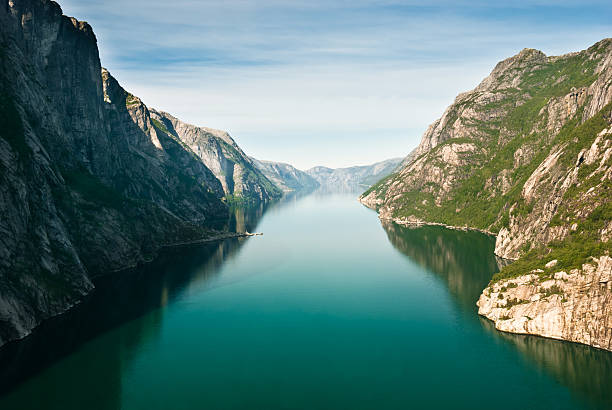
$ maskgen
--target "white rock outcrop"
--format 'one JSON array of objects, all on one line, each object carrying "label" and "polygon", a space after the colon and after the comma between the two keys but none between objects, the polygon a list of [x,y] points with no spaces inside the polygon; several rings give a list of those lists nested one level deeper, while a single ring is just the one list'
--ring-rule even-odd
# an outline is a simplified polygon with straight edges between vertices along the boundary
[{"label": "white rock outcrop", "polygon": [[479,314],[493,321],[498,330],[515,333],[535,335],[585,344],[612,351],[612,257],[603,256],[583,265],[581,270],[575,269],[570,272],[558,271],[545,276],[535,273],[496,282],[484,290],[477,303]]}]

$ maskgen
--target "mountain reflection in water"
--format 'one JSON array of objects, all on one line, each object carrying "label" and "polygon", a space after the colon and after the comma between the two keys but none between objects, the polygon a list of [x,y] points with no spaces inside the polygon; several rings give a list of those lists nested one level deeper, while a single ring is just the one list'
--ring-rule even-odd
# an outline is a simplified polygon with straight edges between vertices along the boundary
[{"label": "mountain reflection in water", "polygon": [[479,232],[453,230],[438,226],[425,226],[413,228],[401,226],[388,220],[381,220],[382,225],[386,232],[389,240],[396,249],[429,271],[434,273],[446,282],[450,292],[463,307],[473,310],[480,294],[490,280],[493,274],[499,271],[499,263],[493,252],[495,242],[493,238]]},{"label": "mountain reflection in water", "polygon": [[[94,362],[88,372],[99,372],[103,374],[115,374],[120,378],[122,366],[129,362],[131,349],[154,336],[163,318],[163,307],[189,289],[210,280],[218,274],[218,267],[235,255],[247,238],[236,238],[219,242],[163,249],[154,261],[135,268],[95,278],[96,289],[77,306],[65,314],[46,321],[29,336],[23,340],[10,343],[0,349],[0,394],[8,392],[22,381],[76,350],[83,344],[107,332],[111,332],[104,361]],[[111,393],[108,388],[111,383],[98,392],[96,385],[84,383],[82,369],[75,369],[70,375],[74,380],[66,380],[66,374],[62,373],[62,378],[50,378],[63,385],[72,384],[80,387],[70,400],[77,403],[81,397],[100,397],[102,408],[113,408],[112,399],[120,397],[119,392]],[[234,232],[255,231],[257,225],[268,205],[230,208],[229,219],[217,222],[219,227]],[[117,333],[116,341],[111,330],[124,325],[124,332]],[[51,384],[48,388],[49,400],[57,389]],[[111,385],[120,388],[120,379]],[[94,368],[102,365],[106,370]],[[111,371],[110,367],[115,367],[117,371]]]},{"label": "mountain reflection in water", "polygon": [[232,208],[230,219],[218,223],[234,231],[263,232],[265,236],[163,250],[153,264],[96,279],[97,290],[75,310],[42,326],[35,334],[0,351],[0,385],[7,394],[0,397],[0,409],[161,408],[354,408],[467,408],[490,405],[502,409],[529,408],[610,409],[611,354],[588,347],[538,338],[500,333],[477,315],[475,302],[499,265],[493,254],[493,238],[476,232],[455,231],[436,226],[410,229],[376,219],[375,214],[359,205],[354,195],[316,193],[288,195],[283,201],[247,208]]},{"label": "mountain reflection in water", "polygon": [[[396,249],[446,282],[450,292],[460,305],[475,315],[477,308],[475,304],[480,294],[491,278],[507,261],[500,260],[493,255],[494,241],[491,237],[478,232],[464,232],[437,226],[425,226],[414,228],[405,227],[383,219],[382,224],[390,241]],[[612,354],[589,346],[532,336],[511,334],[497,331],[492,322],[484,318],[479,318],[482,325],[497,341],[511,345],[523,355],[525,361],[550,374],[553,378],[596,406],[606,406],[612,409]]]}]

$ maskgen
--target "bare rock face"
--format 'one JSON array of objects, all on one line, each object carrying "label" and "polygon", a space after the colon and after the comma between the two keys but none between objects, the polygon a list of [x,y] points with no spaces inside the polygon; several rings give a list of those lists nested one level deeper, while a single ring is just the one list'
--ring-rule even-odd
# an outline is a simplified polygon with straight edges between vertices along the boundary
[{"label": "bare rock face", "polygon": [[[562,183],[574,171],[566,158],[560,164],[552,163],[556,157],[567,157],[577,144],[566,137],[568,129],[575,128],[600,114],[612,99],[612,39],[606,39],[581,52],[558,57],[548,57],[536,50],[526,49],[515,56],[499,63],[488,77],[472,91],[460,94],[444,114],[426,130],[419,145],[402,164],[402,168],[390,177],[381,181],[362,195],[361,202],[393,218],[412,218],[458,226],[470,226],[495,232],[505,229],[511,232],[498,245],[499,256],[518,258],[520,249],[526,242],[559,239],[558,235],[541,229],[552,217],[558,203],[548,205],[548,216],[540,215],[541,222],[536,226],[530,221],[523,224],[517,214],[523,203],[543,194],[543,190],[554,192],[553,201],[572,185],[561,187]],[[534,232],[515,241],[512,230],[523,231],[528,224]],[[586,150],[593,141],[585,139],[579,142]],[[518,228],[512,228],[510,221],[514,221]],[[572,167],[577,158],[571,158]],[[564,183],[576,182],[575,178]],[[603,151],[595,155],[606,155]]]},{"label": "bare rock face", "polygon": [[261,171],[271,181],[285,193],[303,191],[310,191],[319,187],[319,182],[305,172],[298,169],[289,164],[271,161],[258,160],[254,158],[250,158],[253,162]]},{"label": "bare rock face", "polygon": [[101,273],[124,268],[151,258],[162,245],[211,235],[212,221],[227,217],[227,207],[221,200],[224,189],[213,173],[184,145],[155,127],[149,110],[139,99],[126,92],[109,73],[101,68],[95,36],[89,24],[64,16],[56,2],[45,0],[8,1],[0,10],[0,187],[0,344],[26,335],[44,319],[61,313],[80,301],[94,286],[92,278]]},{"label": "bare rock face", "polygon": [[[503,258],[517,260],[544,270],[547,255],[559,255],[564,267],[580,268],[580,279],[595,274],[583,284],[612,269],[607,261],[611,251],[612,217],[612,39],[604,39],[586,50],[557,57],[548,57],[537,50],[527,49],[497,65],[489,76],[473,90],[459,95],[451,106],[425,131],[420,144],[402,164],[402,168],[364,193],[360,199],[365,205],[378,210],[380,218],[403,224],[441,224],[455,227],[474,228],[497,234],[495,254]],[[563,306],[566,323],[550,331],[545,322],[560,320],[551,313],[528,321],[514,313],[522,311],[520,306],[494,317],[501,330],[516,331],[526,322],[530,333],[578,341],[599,346],[610,346],[594,336],[578,336],[567,329],[592,328],[609,335],[610,311],[602,306],[598,307],[600,314],[593,316],[566,313],[588,300],[608,300],[603,287],[600,295],[594,291],[585,296],[568,288]],[[531,282],[533,275],[528,271],[513,274],[517,284]],[[589,255],[599,262],[581,267]],[[481,304],[482,313],[490,318],[489,311]],[[499,315],[506,315],[510,319],[498,321]],[[489,300],[485,292],[479,304]]]},{"label": "bare rock face", "polygon": [[567,273],[563,271],[554,272],[554,265],[546,270],[552,273],[543,276],[543,272],[537,272],[511,279],[498,281],[485,289],[478,302],[479,313],[493,321],[498,330],[515,333],[529,334],[581,343],[612,351],[612,257],[603,256]]},{"label": "bare rock face", "polygon": [[186,146],[201,159],[204,164],[213,172],[222,185],[225,194],[228,198],[251,201],[263,201],[278,198],[283,194],[278,187],[268,179],[256,165],[253,160],[246,155],[227,132],[204,127],[197,127],[183,122],[168,113],[152,110],[152,117],[159,122],[165,131]]}]

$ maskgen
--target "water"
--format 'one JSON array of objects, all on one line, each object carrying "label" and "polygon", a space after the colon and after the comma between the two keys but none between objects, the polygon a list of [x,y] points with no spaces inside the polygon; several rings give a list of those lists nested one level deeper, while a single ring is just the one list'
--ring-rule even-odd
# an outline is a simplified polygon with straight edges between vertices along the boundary
[{"label": "water", "polygon": [[0,409],[268,409],[545,408],[612,408],[612,354],[587,347],[539,338],[499,333],[476,313],[475,300],[497,268],[492,239],[479,233],[458,232],[437,227],[409,229],[380,221],[350,195],[312,195],[248,213],[236,212],[236,228],[264,232],[264,236],[167,251],[153,264],[125,275],[98,279],[98,291],[73,313],[44,325],[34,336],[0,351]]}]

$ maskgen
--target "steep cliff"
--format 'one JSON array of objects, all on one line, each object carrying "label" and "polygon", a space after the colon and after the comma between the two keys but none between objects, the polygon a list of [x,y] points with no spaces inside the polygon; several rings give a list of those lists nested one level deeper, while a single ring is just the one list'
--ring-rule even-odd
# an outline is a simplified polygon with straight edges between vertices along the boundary
[{"label": "steep cliff", "polygon": [[479,313],[494,321],[497,329],[509,332],[537,335],[587,344],[612,351],[612,259],[608,256],[602,256],[584,265],[579,269],[573,269],[568,272],[558,270],[553,266],[511,279],[501,280],[490,285],[481,295],[478,301]]},{"label": "steep cliff", "polygon": [[257,167],[253,160],[246,155],[227,132],[210,128],[198,127],[185,123],[165,112],[150,110],[158,131],[174,137],[197,155],[208,168],[212,171],[222,184],[226,198],[232,201],[259,201],[279,198],[282,193],[280,189],[266,177],[262,171]]},{"label": "steep cliff", "polygon": [[305,172],[298,169],[289,164],[277,162],[259,160],[251,158],[253,162],[264,174],[271,181],[284,192],[310,191],[319,187],[319,183],[313,178]]},{"label": "steep cliff", "polygon": [[93,287],[91,278],[97,274],[127,267],[148,259],[164,244],[210,236],[213,221],[227,217],[227,206],[221,201],[223,187],[210,170],[180,141],[157,128],[148,109],[140,100],[123,90],[111,75],[101,68],[95,36],[89,24],[64,16],[58,4],[45,0],[7,1],[0,9],[0,166],[0,343],[25,336],[42,320],[63,312],[81,300]]},{"label": "steep cliff", "polygon": [[333,191],[344,191],[348,192],[361,191],[388,175],[395,171],[398,166],[402,161],[402,158],[395,158],[368,165],[334,169],[321,166],[314,167],[307,170],[306,173],[316,180],[320,185],[322,190]]},{"label": "steep cliff", "polygon": [[[550,280],[552,272],[544,270],[546,261],[557,260],[559,272],[579,272],[587,277],[586,283],[596,283],[598,269],[585,268],[611,253],[612,224],[612,39],[604,39],[586,50],[557,57],[548,57],[538,50],[526,49],[497,65],[489,76],[472,91],[460,94],[439,120],[435,121],[424,134],[420,144],[400,171],[381,181],[362,195],[361,202],[379,210],[380,217],[407,224],[436,222],[449,225],[476,228],[497,234],[495,253],[501,257],[519,260],[503,269],[492,282],[528,275],[541,270],[544,274],[536,275],[541,283]],[[569,336],[573,327],[586,325],[587,318],[577,314],[568,319],[555,334],[567,339],[591,344],[588,339]],[[599,316],[589,318],[602,328],[608,327],[612,308],[604,302]],[[481,313],[496,320],[497,327],[508,331],[515,328],[497,321],[499,316],[481,308]],[[570,309],[579,303],[575,292],[567,291]],[[532,327],[533,333],[547,335],[540,327]],[[606,263],[602,269],[611,269]]]}]

